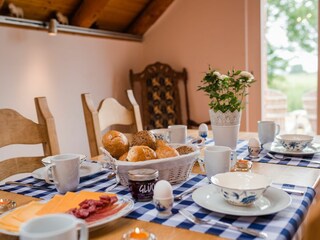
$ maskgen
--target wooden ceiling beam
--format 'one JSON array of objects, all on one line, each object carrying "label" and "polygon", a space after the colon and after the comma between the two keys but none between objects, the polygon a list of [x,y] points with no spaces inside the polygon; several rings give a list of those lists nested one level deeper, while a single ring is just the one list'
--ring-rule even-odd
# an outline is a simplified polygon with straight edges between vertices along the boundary
[{"label": "wooden ceiling beam", "polygon": [[1,9],[3,4],[5,0],[0,0],[0,9]]},{"label": "wooden ceiling beam", "polygon": [[142,36],[156,21],[164,12],[174,0],[152,0],[137,18],[132,22],[128,28],[127,32],[131,34],[138,35]]},{"label": "wooden ceiling beam", "polygon": [[71,21],[71,24],[76,26],[88,28],[92,26],[92,25],[97,19],[102,12],[104,8],[108,3],[111,0],[83,0],[82,3],[74,15],[74,16]]}]

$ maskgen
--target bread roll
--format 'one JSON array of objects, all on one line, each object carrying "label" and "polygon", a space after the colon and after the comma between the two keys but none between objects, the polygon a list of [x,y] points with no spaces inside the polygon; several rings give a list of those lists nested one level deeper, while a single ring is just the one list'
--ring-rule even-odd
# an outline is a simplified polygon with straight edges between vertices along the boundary
[{"label": "bread roll", "polygon": [[119,160],[122,161],[127,161],[127,158],[128,152],[125,153],[119,157]]},{"label": "bread roll", "polygon": [[156,159],[157,157],[155,151],[147,146],[134,146],[130,148],[130,149],[127,156],[127,160],[130,162],[144,161],[147,160]]},{"label": "bread roll", "polygon": [[146,130],[142,130],[144,131],[140,131],[134,134],[132,138],[132,142],[131,145],[134,146],[147,146],[153,149],[154,151],[156,148],[156,140],[153,134],[150,132]]},{"label": "bread roll", "polygon": [[111,130],[104,134],[102,141],[103,145],[108,152],[115,158],[117,159],[122,155],[127,152],[128,152],[129,148],[129,144],[128,140],[124,134],[120,132],[113,130]]},{"label": "bread roll", "polygon": [[157,139],[156,142],[156,149],[162,146],[167,146],[168,145],[167,142],[166,142],[163,140]]},{"label": "bread roll", "polygon": [[192,147],[186,146],[181,146],[175,149],[180,153],[178,154],[182,155],[187,154],[192,152],[194,151]]},{"label": "bread roll", "polygon": [[172,157],[179,156],[179,154],[177,150],[167,145],[163,145],[159,147],[156,150],[156,154],[159,159],[162,158],[167,158]]}]

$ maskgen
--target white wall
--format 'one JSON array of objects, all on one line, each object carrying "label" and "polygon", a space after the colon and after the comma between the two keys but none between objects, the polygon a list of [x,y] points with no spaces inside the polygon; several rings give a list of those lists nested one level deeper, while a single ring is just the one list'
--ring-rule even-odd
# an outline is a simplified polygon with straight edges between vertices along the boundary
[{"label": "white wall", "polygon": [[[37,121],[33,98],[39,96],[46,96],[51,111],[55,119],[61,152],[70,152],[83,153],[89,155],[89,150],[81,102],[80,94],[86,92],[92,93],[96,106],[104,97],[114,96],[124,105],[128,104],[125,91],[129,86],[129,69],[137,67],[142,50],[142,43],[66,34],[59,34],[53,37],[42,31],[12,28],[0,26],[0,108],[12,108],[33,120]],[[14,155],[22,155],[26,153],[14,147],[13,150],[6,148],[0,152],[0,160],[12,155],[10,151],[14,151]]]}]

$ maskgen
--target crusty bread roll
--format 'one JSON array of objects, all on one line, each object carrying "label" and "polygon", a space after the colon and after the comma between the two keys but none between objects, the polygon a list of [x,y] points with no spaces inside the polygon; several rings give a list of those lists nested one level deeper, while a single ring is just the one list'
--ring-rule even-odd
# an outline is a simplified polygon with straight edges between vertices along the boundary
[{"label": "crusty bread roll", "polygon": [[157,158],[156,154],[154,150],[147,146],[134,146],[130,148],[130,149],[127,156],[127,160],[130,162],[144,161],[147,160],[155,159]]},{"label": "crusty bread roll", "polygon": [[157,139],[156,142],[156,149],[162,146],[166,146],[169,144],[163,140]]},{"label": "crusty bread roll", "polygon": [[156,150],[156,154],[158,158],[167,158],[172,157],[179,156],[179,154],[177,150],[167,145],[163,145],[159,147]]},{"label": "crusty bread roll", "polygon": [[127,158],[128,152],[125,153],[119,157],[119,160],[122,161],[127,161]]},{"label": "crusty bread roll", "polygon": [[113,130],[111,130],[109,131],[103,135],[102,142],[102,143],[105,148],[113,157],[117,159],[122,155],[127,152],[128,152],[129,148],[129,144],[128,140],[124,134],[120,132]]},{"label": "crusty bread roll", "polygon": [[175,149],[180,153],[178,154],[182,155],[187,154],[192,152],[195,151],[191,148],[193,147],[187,146],[181,146]]},{"label": "crusty bread roll", "polygon": [[144,131],[140,131],[134,134],[132,138],[132,142],[131,145],[134,146],[147,146],[153,149],[154,151],[156,148],[156,140],[153,134],[150,132],[146,130],[142,130]]}]

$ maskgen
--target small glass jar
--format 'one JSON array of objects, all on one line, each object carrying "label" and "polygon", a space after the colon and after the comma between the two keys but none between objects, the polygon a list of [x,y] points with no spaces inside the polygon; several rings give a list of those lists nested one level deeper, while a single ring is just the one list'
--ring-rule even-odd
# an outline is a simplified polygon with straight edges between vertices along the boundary
[{"label": "small glass jar", "polygon": [[158,170],[154,169],[136,169],[128,171],[129,187],[129,188],[133,198],[137,201],[143,202],[147,201],[151,201],[153,199],[154,187],[155,184],[158,180],[159,174]]},{"label": "small glass jar", "polygon": [[250,160],[240,159],[239,158],[231,170],[233,172],[250,172],[252,167],[252,162]]}]

